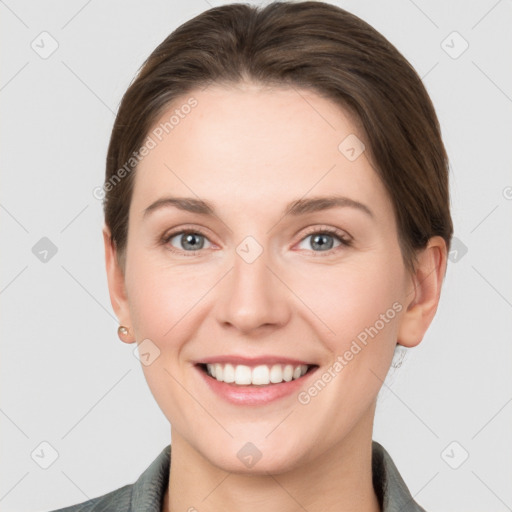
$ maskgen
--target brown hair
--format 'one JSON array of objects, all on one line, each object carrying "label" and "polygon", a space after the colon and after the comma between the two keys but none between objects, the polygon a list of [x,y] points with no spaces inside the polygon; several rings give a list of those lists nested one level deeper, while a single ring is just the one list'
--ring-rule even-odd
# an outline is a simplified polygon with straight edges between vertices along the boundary
[{"label": "brown hair", "polygon": [[211,83],[235,84],[247,80],[264,85],[296,86],[312,90],[354,113],[364,129],[375,168],[386,188],[393,204],[404,262],[409,269],[413,268],[416,250],[424,248],[431,236],[441,235],[449,248],[453,229],[449,206],[448,161],[434,108],[420,78],[410,64],[387,39],[360,18],[336,6],[316,1],[275,2],[261,8],[243,4],[229,4],[207,10],[179,27],[158,46],[142,65],[137,76],[124,95],[114,124],[107,155],[104,205],[105,221],[117,250],[119,261],[123,263],[127,240],[129,208],[132,194],[137,152],[153,125],[173,100]]}]

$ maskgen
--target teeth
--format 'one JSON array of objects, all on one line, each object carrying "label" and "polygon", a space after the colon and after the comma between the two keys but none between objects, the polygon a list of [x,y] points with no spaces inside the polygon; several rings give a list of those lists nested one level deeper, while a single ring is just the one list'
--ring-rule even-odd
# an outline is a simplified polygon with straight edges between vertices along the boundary
[{"label": "teeth", "polygon": [[[255,367],[252,371],[252,384],[257,385],[266,385],[270,383],[270,371],[268,366],[263,365]],[[250,376],[251,374],[249,369]]]},{"label": "teeth", "polygon": [[224,366],[223,377],[223,381],[227,383],[231,383],[235,382],[235,370],[232,364],[227,364]]},{"label": "teeth", "polygon": [[276,364],[270,367],[266,365],[261,365],[254,367],[243,365],[221,364],[217,363],[215,364],[207,364],[207,373],[221,382],[232,383],[239,385],[264,385],[280,383],[284,381],[287,382],[298,379],[307,372],[308,365],[299,365],[294,367],[290,364],[286,365]]},{"label": "teeth", "polygon": [[215,364],[214,369],[215,367],[215,373],[217,379],[218,377],[218,380],[223,381],[223,370],[222,365],[218,364]]},{"label": "teeth", "polygon": [[[237,365],[235,368],[235,383],[241,385],[251,385],[251,371],[250,367],[242,365]],[[219,380],[219,377],[216,378]]]}]

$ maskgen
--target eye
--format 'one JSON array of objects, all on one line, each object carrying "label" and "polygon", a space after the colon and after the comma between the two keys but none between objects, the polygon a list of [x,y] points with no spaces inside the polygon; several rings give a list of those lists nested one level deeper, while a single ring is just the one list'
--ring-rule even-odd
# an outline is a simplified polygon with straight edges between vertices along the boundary
[{"label": "eye", "polygon": [[[170,250],[181,254],[184,253],[188,253],[187,255],[193,255],[205,247],[205,242],[211,244],[206,236],[201,232],[190,230],[183,230],[181,231],[175,232],[164,236],[163,243],[169,246]],[[208,244],[206,248],[210,247]]]},{"label": "eye", "polygon": [[[314,252],[323,252],[330,253],[334,252],[341,247],[347,247],[351,245],[351,239],[343,232],[337,229],[331,228],[321,228],[315,227],[308,231],[308,234],[301,240],[300,244],[305,244],[310,246],[308,247],[298,247],[303,249],[310,250]],[[338,241],[338,245],[334,245],[336,241]],[[306,241],[310,239],[309,243]]]},{"label": "eye", "polygon": [[[353,240],[344,232],[335,228],[325,227],[315,227],[308,230],[306,236],[302,238],[298,248],[318,253],[325,253],[330,254],[343,247],[349,247]],[[170,250],[181,255],[191,256],[198,255],[202,249],[211,248],[212,244],[204,233],[196,229],[182,230],[163,235],[162,243]],[[304,243],[310,247],[301,247]],[[310,239],[309,244],[306,240]]]}]

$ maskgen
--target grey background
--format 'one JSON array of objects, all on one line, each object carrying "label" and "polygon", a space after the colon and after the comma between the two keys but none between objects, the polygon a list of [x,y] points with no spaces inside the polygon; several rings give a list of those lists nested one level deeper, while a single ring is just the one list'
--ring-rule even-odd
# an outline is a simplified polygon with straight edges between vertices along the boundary
[{"label": "grey background", "polygon": [[[115,111],[124,92],[144,59],[174,28],[209,7],[229,2],[199,1],[62,1],[30,2],[0,0],[1,45],[0,101],[2,110],[0,218],[2,230],[0,297],[2,311],[0,507],[3,511],[42,511],[83,501],[134,481],[170,440],[170,427],[149,391],[131,345],[121,344],[116,335],[117,323],[109,302],[103,257],[101,204],[91,191],[102,184],[105,156]],[[512,4],[510,0],[454,1],[395,0],[386,2],[345,0],[336,3],[363,18],[384,34],[408,58],[421,75],[437,109],[451,163],[451,189],[457,253],[452,253],[438,314],[420,347],[410,350],[401,368],[391,372],[380,395],[374,437],[388,449],[416,500],[430,511],[500,512],[512,509],[512,445],[511,318],[512,298],[511,241],[512,183],[510,150],[512,138]],[[41,262],[46,236],[58,249]],[[53,54],[43,59],[39,53],[51,50],[52,40],[42,32],[46,30],[59,45]],[[59,456],[50,466],[52,450],[42,442],[49,443]]]}]

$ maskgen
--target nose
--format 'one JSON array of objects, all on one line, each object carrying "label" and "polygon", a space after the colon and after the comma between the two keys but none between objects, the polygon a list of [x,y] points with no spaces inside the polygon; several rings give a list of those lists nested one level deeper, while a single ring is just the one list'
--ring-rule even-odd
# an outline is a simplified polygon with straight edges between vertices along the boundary
[{"label": "nose", "polygon": [[238,254],[234,255],[233,267],[229,275],[225,278],[217,300],[217,319],[224,326],[229,326],[246,335],[279,328],[284,326],[289,320],[291,311],[290,295],[291,293],[279,277],[279,272],[274,268],[270,268],[270,259],[264,250],[254,261],[248,262]]}]

